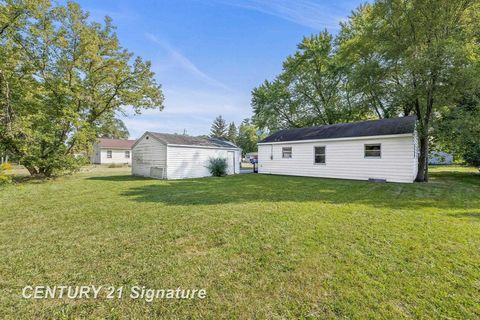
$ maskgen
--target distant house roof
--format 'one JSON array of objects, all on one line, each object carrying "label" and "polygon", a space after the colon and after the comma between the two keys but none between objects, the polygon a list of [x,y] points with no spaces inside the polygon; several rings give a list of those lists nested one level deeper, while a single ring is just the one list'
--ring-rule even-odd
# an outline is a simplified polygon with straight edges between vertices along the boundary
[{"label": "distant house roof", "polygon": [[115,139],[105,138],[99,138],[99,144],[100,148],[117,149],[131,149],[136,140]]},{"label": "distant house roof", "polygon": [[239,147],[229,141],[221,139],[215,138],[205,137],[196,137],[184,135],[177,134],[173,134],[150,132],[146,132],[149,134],[163,142],[167,144],[185,145],[200,146],[210,147],[233,148],[237,148]]},{"label": "distant house roof", "polygon": [[287,129],[276,132],[259,142],[264,143],[290,141],[313,140],[342,138],[391,135],[414,133],[416,118],[415,116],[407,116],[409,117],[391,118],[383,119],[330,125],[302,128]]}]

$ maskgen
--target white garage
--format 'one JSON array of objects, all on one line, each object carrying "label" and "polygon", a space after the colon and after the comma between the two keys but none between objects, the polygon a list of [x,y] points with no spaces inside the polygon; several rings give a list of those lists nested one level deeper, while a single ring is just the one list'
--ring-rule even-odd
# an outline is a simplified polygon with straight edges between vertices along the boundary
[{"label": "white garage", "polygon": [[151,132],[146,132],[141,138],[137,140],[132,149],[133,156],[132,163],[132,174],[135,175],[160,179],[179,179],[205,177],[211,175],[207,167],[210,158],[225,158],[228,162],[228,174],[239,174],[241,149],[229,141],[212,138],[205,138],[182,135]]}]

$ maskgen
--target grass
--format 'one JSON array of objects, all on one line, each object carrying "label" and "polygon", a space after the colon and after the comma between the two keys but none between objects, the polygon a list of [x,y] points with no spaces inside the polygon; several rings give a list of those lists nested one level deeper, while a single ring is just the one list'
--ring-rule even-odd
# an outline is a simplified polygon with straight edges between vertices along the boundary
[{"label": "grass", "polygon": [[[476,169],[453,167],[432,169],[431,182],[427,184],[376,184],[367,182],[280,176],[248,175],[175,181],[161,181],[131,177],[125,168],[101,168],[50,181],[35,181],[3,187],[0,192],[0,318],[281,318],[394,318],[471,319],[480,317],[480,176]],[[108,285],[129,287],[139,285],[149,288],[206,288],[206,300],[156,300],[150,303],[134,299],[31,300],[21,299],[21,288],[27,285]]]}]

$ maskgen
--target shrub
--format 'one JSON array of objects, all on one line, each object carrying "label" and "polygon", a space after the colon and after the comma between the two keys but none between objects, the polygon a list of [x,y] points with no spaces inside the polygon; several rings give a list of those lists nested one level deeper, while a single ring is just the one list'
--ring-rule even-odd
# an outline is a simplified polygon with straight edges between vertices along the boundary
[{"label": "shrub", "polygon": [[227,175],[227,170],[228,166],[227,159],[225,158],[209,158],[209,163],[207,167],[212,175],[212,176],[216,176],[218,177]]},{"label": "shrub", "polygon": [[4,163],[0,165],[0,185],[10,183],[12,179],[11,178],[10,176],[5,173],[13,168],[12,167],[10,163]]},{"label": "shrub", "polygon": [[0,170],[3,171],[8,171],[13,169],[11,168],[13,168],[11,164],[7,162],[4,163],[0,165]]},{"label": "shrub", "polygon": [[126,166],[126,164],[118,163],[112,163],[108,165],[108,168],[120,168]]}]

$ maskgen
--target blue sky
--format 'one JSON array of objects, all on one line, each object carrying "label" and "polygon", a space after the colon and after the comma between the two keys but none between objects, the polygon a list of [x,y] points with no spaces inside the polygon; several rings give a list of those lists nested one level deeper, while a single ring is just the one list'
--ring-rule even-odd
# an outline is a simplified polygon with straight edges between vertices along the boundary
[{"label": "blue sky", "polygon": [[237,124],[252,114],[250,103],[252,89],[267,79],[273,79],[281,70],[282,61],[295,51],[296,45],[303,37],[320,32],[325,28],[334,33],[338,31],[338,24],[350,14],[362,1],[356,0],[295,1],[265,0],[206,0],[172,1],[80,0],[81,7],[90,12],[92,20],[102,21],[105,15],[110,16],[117,27],[117,32],[121,45],[145,59],[150,60],[157,79],[162,86],[165,97],[165,110],[146,110],[140,115],[122,117],[128,128],[132,138],[137,138],[147,130],[171,133],[181,133],[185,129],[188,134],[194,135],[207,134],[214,118],[220,114],[229,122],[233,121]]}]

